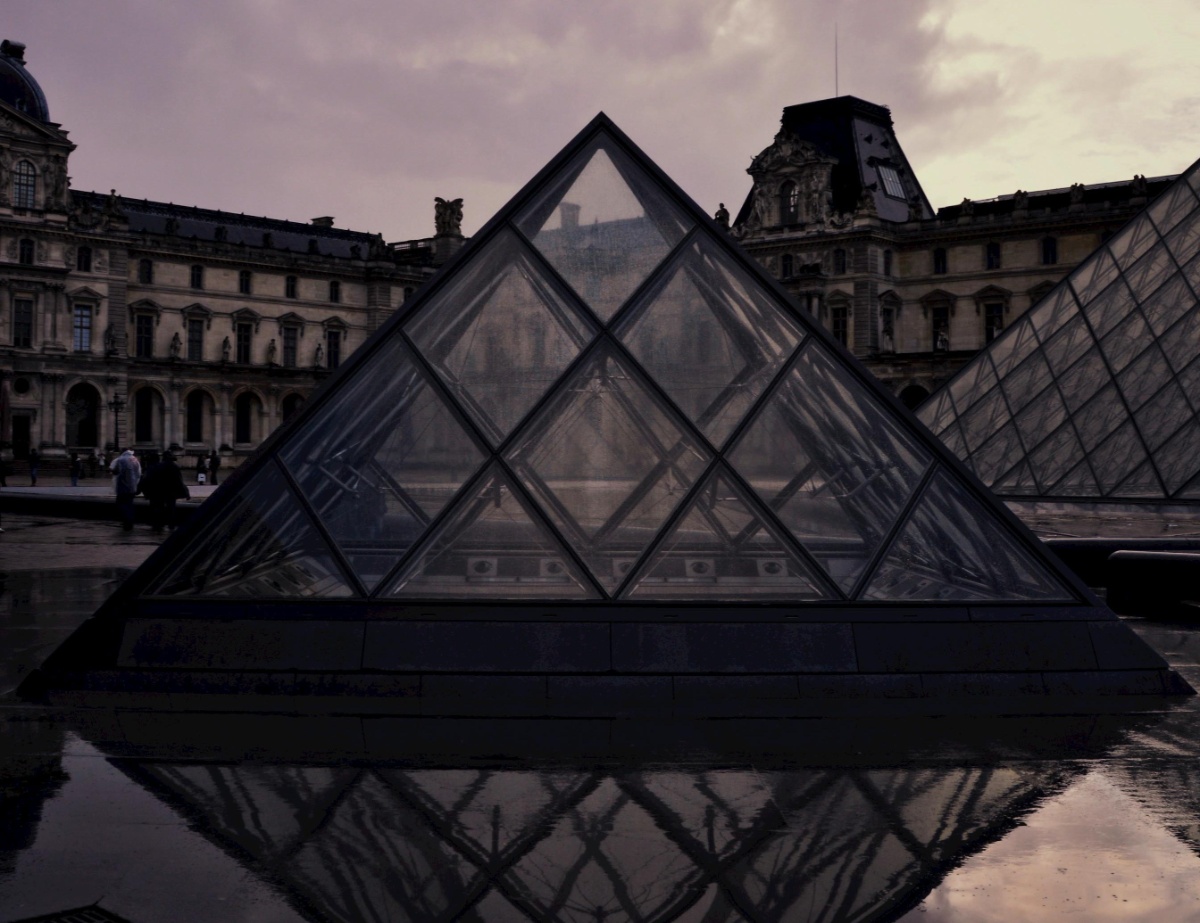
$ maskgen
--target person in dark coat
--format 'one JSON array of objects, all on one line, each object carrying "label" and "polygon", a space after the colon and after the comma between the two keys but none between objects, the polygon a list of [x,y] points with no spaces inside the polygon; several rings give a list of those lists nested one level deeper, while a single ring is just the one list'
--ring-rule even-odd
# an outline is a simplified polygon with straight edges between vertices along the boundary
[{"label": "person in dark coat", "polygon": [[70,455],[70,471],[71,487],[78,487],[78,482],[83,470],[83,464],[78,453],[72,452]]},{"label": "person in dark coat", "polygon": [[149,468],[140,483],[141,493],[149,500],[151,526],[155,532],[162,532],[165,527],[174,528],[176,500],[190,498],[190,493],[184,482],[182,472],[176,462],[172,453],[168,451],[163,453],[161,461]]},{"label": "person in dark coat", "polygon": [[206,479],[207,461],[206,456],[199,454],[196,458],[196,463],[195,468],[198,484],[204,484]]},{"label": "person in dark coat", "polygon": [[31,486],[37,486],[38,472],[40,462],[40,452],[35,448],[30,448],[28,455],[28,460]]},{"label": "person in dark coat", "polygon": [[210,454],[208,461],[209,481],[211,485],[216,486],[218,482],[217,475],[218,470],[221,464],[220,457],[215,448]]}]

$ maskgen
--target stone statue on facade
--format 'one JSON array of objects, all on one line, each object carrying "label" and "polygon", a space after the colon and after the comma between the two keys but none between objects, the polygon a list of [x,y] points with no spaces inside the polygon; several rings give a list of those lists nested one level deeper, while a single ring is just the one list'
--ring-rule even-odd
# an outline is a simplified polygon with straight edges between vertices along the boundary
[{"label": "stone statue on facade", "polygon": [[229,336],[224,337],[221,349],[222,357],[222,362],[229,362],[231,351],[231,345]]},{"label": "stone statue on facade", "polygon": [[1076,183],[1071,185],[1070,190],[1070,203],[1073,205],[1083,204],[1084,196],[1086,190],[1084,185]]},{"label": "stone statue on facade", "polygon": [[277,348],[276,341],[273,337],[269,342],[267,349],[267,365],[275,365],[277,357]]},{"label": "stone statue on facade", "polygon": [[1013,196],[1013,207],[1015,211],[1020,211],[1027,210],[1028,206],[1028,193],[1023,190],[1018,189]]},{"label": "stone statue on facade", "polygon": [[1146,179],[1144,175],[1135,174],[1130,185],[1130,191],[1131,197],[1145,198],[1148,194],[1148,188]]},{"label": "stone statue on facade", "polygon": [[974,215],[974,203],[968,198],[964,197],[960,205],[960,215],[964,217],[970,217]]},{"label": "stone statue on facade", "polygon": [[113,355],[116,351],[114,331],[111,322],[105,329],[103,340],[105,355]]},{"label": "stone statue on facade", "polygon": [[463,215],[463,198],[457,198],[449,201],[441,197],[435,197],[435,236],[461,236],[461,222]]},{"label": "stone statue on facade", "polygon": [[121,207],[119,198],[115,189],[111,189],[110,194],[106,200],[103,212],[107,218],[115,220],[123,220],[127,217]]},{"label": "stone statue on facade", "polygon": [[361,246],[357,244],[350,245],[350,255],[351,259],[358,260],[362,258],[361,253]]},{"label": "stone statue on facade", "polygon": [[179,359],[182,347],[182,341],[179,333],[177,330],[174,334],[169,346],[171,359]]},{"label": "stone statue on facade", "polygon": [[715,214],[714,219],[718,225],[727,230],[729,229],[730,219],[730,214],[724,203],[721,202],[718,209]]},{"label": "stone statue on facade", "polygon": [[324,348],[322,343],[318,342],[316,346],[314,357],[314,367],[320,369],[324,367]]},{"label": "stone statue on facade", "polygon": [[391,260],[391,253],[384,239],[382,234],[376,234],[369,239],[368,248],[368,258],[373,261],[387,260]]},{"label": "stone statue on facade", "polygon": [[949,346],[948,337],[945,328],[937,330],[935,345],[935,351],[948,351]]},{"label": "stone statue on facade", "polygon": [[873,183],[862,187],[856,209],[856,214],[871,216],[878,214],[877,205],[874,194],[877,185]]}]

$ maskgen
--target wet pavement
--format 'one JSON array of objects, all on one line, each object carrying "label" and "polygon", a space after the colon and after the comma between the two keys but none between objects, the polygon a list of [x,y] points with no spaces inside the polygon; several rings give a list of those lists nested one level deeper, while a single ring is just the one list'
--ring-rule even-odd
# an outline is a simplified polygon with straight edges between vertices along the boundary
[{"label": "wet pavement", "polygon": [[[17,681],[97,606],[161,539],[144,526],[127,535],[110,523],[5,515],[0,557],[0,923],[94,904],[131,921],[601,921],[881,921],[1200,920],[1200,696],[1152,713],[1111,717],[1059,716],[1043,720],[795,721],[766,725],[764,746],[720,745],[721,725],[707,726],[704,745],[663,746],[646,755],[586,756],[547,729],[535,754],[498,724],[488,743],[468,742],[459,751],[398,733],[381,745],[337,738],[323,718],[289,718],[281,737],[256,736],[252,756],[236,754],[246,730],[285,720],[272,714],[207,716],[228,734],[196,739],[152,711],[126,710],[121,719],[139,744],[116,744],[100,719],[19,704],[11,693]],[[1133,620],[1134,627],[1194,686],[1200,687],[1200,630],[1184,625]]]}]

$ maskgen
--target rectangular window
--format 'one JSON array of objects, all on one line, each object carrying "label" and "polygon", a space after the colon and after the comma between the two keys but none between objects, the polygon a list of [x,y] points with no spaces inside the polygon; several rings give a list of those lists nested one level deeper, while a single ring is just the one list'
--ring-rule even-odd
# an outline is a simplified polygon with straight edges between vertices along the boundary
[{"label": "rectangular window", "polygon": [[194,265],[190,267],[190,287],[193,289],[203,289],[204,285],[204,270],[202,266],[198,265]]},{"label": "rectangular window", "polygon": [[334,280],[329,282],[329,301],[332,303],[340,303],[341,299],[340,281]]},{"label": "rectangular window", "polygon": [[340,364],[341,340],[341,332],[337,330],[329,330],[326,334],[326,339],[327,361],[329,370],[336,370]]},{"label": "rectangular window", "polygon": [[35,245],[33,240],[27,238],[19,240],[18,257],[19,264],[27,265],[33,265],[35,256]]},{"label": "rectangular window", "polygon": [[203,344],[204,320],[199,318],[189,318],[187,322],[187,360],[192,361],[203,361]]},{"label": "rectangular window", "polygon": [[999,242],[990,242],[986,244],[985,253],[985,263],[986,269],[992,270],[1001,268],[1001,250]]},{"label": "rectangular window", "polygon": [[877,171],[883,185],[885,194],[891,197],[903,199],[906,198],[903,186],[898,172],[894,167],[885,165],[877,165]]},{"label": "rectangular window", "polygon": [[984,302],[985,342],[989,344],[1000,334],[1004,325],[1003,316],[1003,302],[999,301]]},{"label": "rectangular window", "polygon": [[946,249],[942,248],[936,248],[933,252],[933,274],[948,274],[948,262]]},{"label": "rectangular window", "polygon": [[848,344],[848,310],[844,307],[836,306],[831,308],[831,331],[835,339],[844,346]]},{"label": "rectangular window", "polygon": [[89,352],[91,348],[93,310],[90,305],[76,305],[73,312],[73,347],[76,352]]},{"label": "rectangular window", "polygon": [[297,298],[297,277],[293,275],[288,275],[285,279],[285,297],[292,299]]},{"label": "rectangular window", "polygon": [[238,283],[239,293],[244,294],[251,294],[252,290],[252,275],[250,270],[241,270],[239,273],[239,279]]},{"label": "rectangular window", "polygon": [[151,315],[136,315],[135,322],[135,355],[139,358],[149,358],[153,356],[155,318]]},{"label": "rectangular window", "polygon": [[949,307],[945,305],[936,305],[932,307],[932,325],[931,331],[934,351],[947,351],[949,347]]},{"label": "rectangular window", "polygon": [[845,274],[847,271],[847,255],[844,249],[838,248],[833,251],[833,273],[837,275]]},{"label": "rectangular window", "polygon": [[236,333],[236,363],[246,365],[251,363],[252,324],[247,322],[237,324]]},{"label": "rectangular window", "polygon": [[32,348],[33,334],[33,301],[28,299],[15,299],[13,303],[13,346],[20,348]]},{"label": "rectangular window", "polygon": [[1054,265],[1058,263],[1057,240],[1053,237],[1047,237],[1042,240],[1041,245],[1042,265]]},{"label": "rectangular window", "polygon": [[298,328],[292,327],[285,327],[282,332],[283,334],[283,366],[289,368],[295,368],[297,364],[298,340]]},{"label": "rectangular window", "polygon": [[92,251],[90,247],[85,246],[81,246],[78,251],[77,256],[77,271],[88,273],[92,272]]}]

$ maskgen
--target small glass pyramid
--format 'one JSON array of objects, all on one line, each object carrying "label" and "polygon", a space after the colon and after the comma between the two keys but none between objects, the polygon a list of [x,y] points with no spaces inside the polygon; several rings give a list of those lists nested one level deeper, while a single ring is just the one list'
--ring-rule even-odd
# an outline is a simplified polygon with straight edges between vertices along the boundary
[{"label": "small glass pyramid", "polygon": [[1200,166],[1198,162],[962,370],[920,408],[919,416],[997,495],[1030,498],[1188,501],[1196,498],[1195,483],[1200,476],[1200,315]]},{"label": "small glass pyramid", "polygon": [[[979,493],[945,452],[896,407],[872,380],[602,115],[598,117],[542,174],[485,228],[417,301],[391,319],[305,410],[207,503],[198,522],[164,548],[134,585],[163,604],[173,597],[352,596],[382,606],[481,601],[596,603],[886,604],[919,601],[1086,602],[1087,595],[993,499]],[[1041,405],[1013,424],[1011,399],[1052,381],[1056,364],[1041,353],[1034,319],[1006,339],[1009,354],[978,372],[995,397],[961,423],[950,400],[941,401],[939,424],[962,428],[963,443],[1021,490],[1031,479],[1020,449],[1025,434],[1047,432],[1076,407]],[[1088,405],[1103,434],[1058,452],[1061,483],[1080,484],[1082,453],[1105,449],[1128,468],[1118,479],[1144,491],[1143,457],[1129,450],[1114,389]],[[1186,429],[1167,437],[1162,452],[1187,457]],[[1147,323],[1133,332],[1114,324],[1115,338],[1154,338]],[[1148,373],[1131,354],[1119,360],[1140,382]],[[1181,487],[1191,478],[1179,463],[1163,470]],[[1113,363],[1115,345],[1097,347]]]}]

